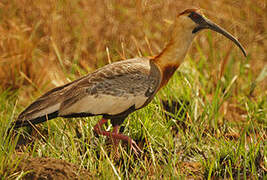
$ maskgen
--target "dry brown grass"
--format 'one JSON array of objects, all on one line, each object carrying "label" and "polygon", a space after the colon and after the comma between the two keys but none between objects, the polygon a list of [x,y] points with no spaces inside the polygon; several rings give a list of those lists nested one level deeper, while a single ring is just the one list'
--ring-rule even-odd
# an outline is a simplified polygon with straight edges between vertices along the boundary
[{"label": "dry brown grass", "polygon": [[[237,1],[227,0],[213,1],[201,0],[197,2],[193,1],[161,0],[140,0],[134,1],[122,0],[118,1],[112,0],[106,0],[102,1],[94,0],[67,1],[59,0],[55,1],[51,0],[2,0],[0,5],[0,89],[10,89],[27,88],[27,93],[32,93],[38,90],[42,91],[67,82],[69,78],[73,79],[85,73],[108,63],[106,50],[107,46],[112,61],[139,56],[156,55],[164,46],[167,39],[167,30],[171,21],[177,13],[186,8],[194,6],[204,9],[207,16],[236,35],[245,47],[251,58],[250,68],[257,74],[266,63],[267,55],[267,15],[266,0],[256,1]],[[221,57],[226,55],[228,51],[234,51],[239,57],[243,56],[236,47],[231,50],[231,42],[214,33],[213,45],[218,50]],[[208,39],[202,35],[197,40],[204,52],[205,56],[210,57],[211,61],[207,68],[213,67],[219,62],[214,60],[215,54],[209,50]],[[190,54],[197,61],[200,57],[194,45]],[[220,70],[215,69],[215,75]],[[27,100],[28,95],[24,96]]]}]

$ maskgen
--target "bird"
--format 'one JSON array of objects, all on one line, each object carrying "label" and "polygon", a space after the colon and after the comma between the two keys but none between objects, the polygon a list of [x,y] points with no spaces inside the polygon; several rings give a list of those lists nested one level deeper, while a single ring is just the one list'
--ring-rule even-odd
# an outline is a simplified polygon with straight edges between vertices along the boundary
[{"label": "bird", "polygon": [[[93,130],[96,134],[106,136],[112,139],[115,147],[122,140],[129,144],[130,148],[137,154],[142,151],[133,139],[119,132],[119,128],[129,114],[146,106],[150,103],[158,91],[165,86],[183,61],[196,35],[203,30],[208,29],[216,32],[224,36],[229,39],[240,48],[245,57],[247,56],[245,49],[241,44],[234,36],[224,29],[207,18],[198,7],[197,8],[186,9],[178,14],[175,18],[173,26],[170,35],[170,40],[162,51],[156,57],[139,57],[115,62],[104,66],[74,81],[55,88],[44,94],[26,108],[13,123],[12,128],[18,128],[28,126],[48,121],[57,117],[70,118],[96,116],[103,116],[93,128]],[[112,131],[105,131],[102,126],[110,120],[112,127]]]}]

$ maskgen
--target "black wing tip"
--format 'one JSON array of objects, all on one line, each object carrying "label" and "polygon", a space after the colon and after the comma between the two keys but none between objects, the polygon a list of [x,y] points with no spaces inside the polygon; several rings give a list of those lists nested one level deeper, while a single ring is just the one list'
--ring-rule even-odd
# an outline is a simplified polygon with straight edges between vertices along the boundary
[{"label": "black wing tip", "polygon": [[15,129],[27,126],[32,126],[32,125],[41,123],[55,118],[58,117],[58,111],[55,111],[55,112],[39,117],[33,119],[27,120],[22,116],[24,115],[20,115],[16,121],[14,123],[13,121],[12,127]]}]

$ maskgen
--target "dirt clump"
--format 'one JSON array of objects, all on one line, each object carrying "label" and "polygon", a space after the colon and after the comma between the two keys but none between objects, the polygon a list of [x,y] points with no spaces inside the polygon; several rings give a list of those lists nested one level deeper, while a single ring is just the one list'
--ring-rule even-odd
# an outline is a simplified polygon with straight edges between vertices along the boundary
[{"label": "dirt clump", "polygon": [[77,180],[82,179],[90,179],[90,173],[84,169],[81,169],[77,166],[63,160],[58,159],[39,157],[35,158],[29,157],[31,158],[23,159],[19,164],[17,170],[17,172],[25,172],[26,175],[23,176],[23,179],[45,180],[66,179],[73,179]]}]

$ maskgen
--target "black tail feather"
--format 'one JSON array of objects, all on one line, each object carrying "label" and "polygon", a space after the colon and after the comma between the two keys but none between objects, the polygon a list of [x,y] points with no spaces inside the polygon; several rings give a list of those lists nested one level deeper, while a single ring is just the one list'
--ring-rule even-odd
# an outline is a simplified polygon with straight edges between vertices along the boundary
[{"label": "black tail feather", "polygon": [[15,128],[13,129],[27,126],[31,126],[33,124],[37,124],[53,119],[57,117],[58,117],[58,111],[55,111],[55,112],[48,114],[47,115],[36,118],[35,119],[27,120],[21,121],[23,120],[19,120],[15,122],[14,121],[13,128]]}]

